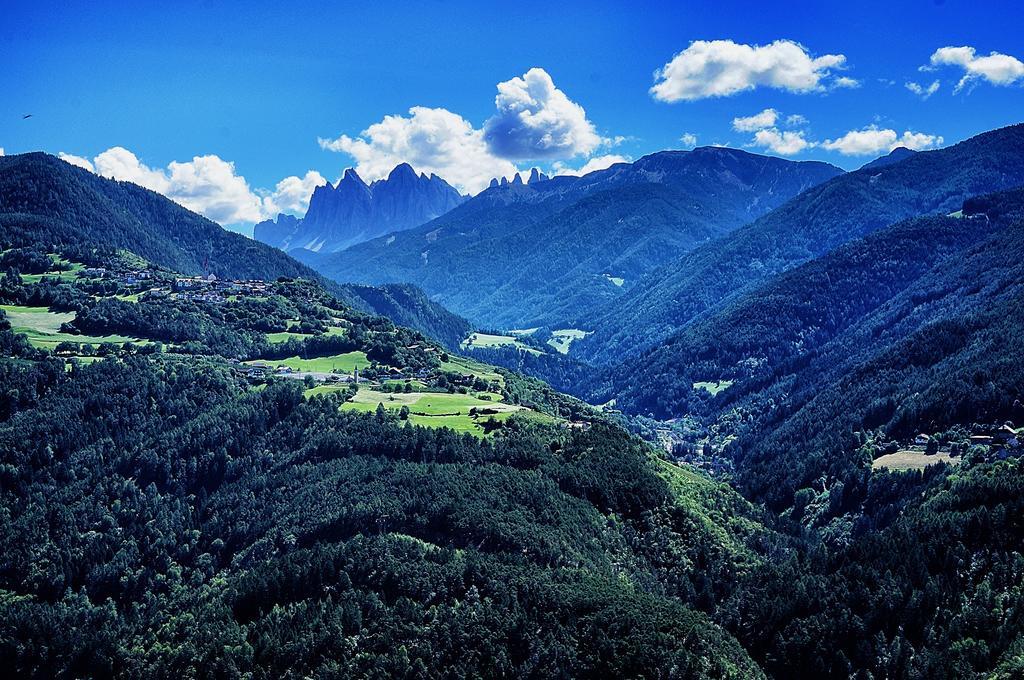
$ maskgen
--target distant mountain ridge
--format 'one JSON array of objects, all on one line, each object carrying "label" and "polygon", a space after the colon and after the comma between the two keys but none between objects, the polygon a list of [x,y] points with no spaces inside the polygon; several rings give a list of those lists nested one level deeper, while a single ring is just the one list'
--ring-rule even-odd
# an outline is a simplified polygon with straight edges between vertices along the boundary
[{"label": "distant mountain ridge", "polygon": [[485,327],[514,328],[557,323],[617,298],[649,270],[711,239],[717,238],[778,206],[799,193],[844,171],[821,162],[796,162],[724,148],[703,147],[690,151],[664,151],[586,175],[544,178],[537,173],[529,181],[495,182],[490,188],[446,214],[419,227],[357,245],[338,253],[295,252],[296,256],[337,281],[366,283],[411,282],[423,288],[435,301]]},{"label": "distant mountain ridge", "polygon": [[12,245],[60,245],[103,246],[126,249],[155,264],[186,274],[212,273],[221,278],[274,280],[280,277],[299,277],[319,281],[325,288],[358,309],[388,317],[400,324],[410,326],[455,347],[468,322],[431,302],[413,286],[378,289],[337,285],[278,249],[227,230],[159,194],[129,182],[120,182],[98,176],[43,152],[0,157],[0,250]]},{"label": "distant mountain ridge", "polygon": [[863,165],[860,169],[880,168],[906,159],[911,157],[917,152],[906,147],[897,147],[888,154],[877,158]]},{"label": "distant mountain ridge", "polygon": [[446,213],[464,201],[465,197],[436,174],[417,174],[409,164],[403,163],[395,167],[387,178],[366,184],[353,169],[346,169],[342,178],[335,186],[329,184],[318,187],[313,192],[306,215],[302,219],[283,214],[276,219],[258,223],[254,229],[254,238],[285,251],[300,248],[316,252],[333,252],[382,235],[415,227]]},{"label": "distant mountain ridge", "polygon": [[957,210],[967,197],[1024,185],[1024,124],[989,131],[947,148],[915,154],[901,161],[847,173],[802,193],[775,210],[720,239],[704,245],[665,263],[617,300],[578,319],[581,328],[595,332],[572,346],[577,359],[609,365],[639,350],[661,343],[691,322],[714,311],[738,294],[774,275],[822,255],[840,245],[898,221],[923,214],[947,213]]}]

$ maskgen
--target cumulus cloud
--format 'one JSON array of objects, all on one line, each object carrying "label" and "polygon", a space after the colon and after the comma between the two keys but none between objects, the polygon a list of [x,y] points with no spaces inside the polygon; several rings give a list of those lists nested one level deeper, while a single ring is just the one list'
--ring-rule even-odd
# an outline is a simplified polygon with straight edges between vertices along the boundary
[{"label": "cumulus cloud", "polygon": [[832,87],[837,88],[845,88],[852,89],[859,88],[861,85],[860,81],[849,77],[843,76],[844,77],[839,77],[832,81]]},{"label": "cumulus cloud", "polygon": [[927,100],[931,96],[937,92],[940,87],[940,81],[935,79],[931,84],[926,86],[913,82],[906,82],[905,85],[906,89],[918,96],[923,100]]},{"label": "cumulus cloud", "polygon": [[272,216],[282,213],[305,214],[313,191],[316,187],[327,184],[327,180],[317,171],[309,170],[304,177],[292,176],[287,177],[278,182],[273,191],[257,190],[261,197],[265,214]]},{"label": "cumulus cloud", "polygon": [[832,79],[832,71],[843,68],[847,57],[840,54],[828,54],[814,58],[801,44],[788,40],[778,40],[767,45],[747,45],[728,40],[695,41],[666,64],[655,72],[655,85],[649,90],[656,100],[670,102],[727,96],[759,87],[767,87],[799,93],[823,91],[827,85],[849,86],[857,82],[848,78]]},{"label": "cumulus cloud", "polygon": [[839,152],[844,155],[874,155],[891,151],[900,146],[915,150],[922,150],[936,147],[942,144],[944,139],[940,136],[909,131],[905,131],[902,136],[892,129],[881,129],[876,126],[870,126],[860,130],[853,130],[834,140],[827,140],[821,144],[822,148]]},{"label": "cumulus cloud", "polygon": [[94,163],[97,174],[135,183],[162,194],[187,208],[223,224],[255,222],[266,217],[260,198],[253,193],[244,177],[237,174],[233,163],[223,160],[215,155],[196,156],[189,162],[171,161],[166,169],[152,168],[142,163],[134,153],[122,147],[113,147],[95,157]]},{"label": "cumulus cloud", "polygon": [[484,124],[484,139],[495,156],[512,160],[561,159],[589,154],[602,144],[602,139],[588,119],[582,106],[572,101],[556,86],[548,73],[540,68],[532,68],[523,75],[498,84],[498,94],[495,99],[497,113]]},{"label": "cumulus cloud", "polygon": [[59,152],[57,157],[72,165],[83,168],[91,172],[94,172],[94,167],[91,161],[83,157],[63,152]]},{"label": "cumulus cloud", "polygon": [[304,212],[314,187],[327,181],[317,172],[309,170],[304,177],[291,176],[280,181],[273,190],[252,190],[244,177],[236,172],[234,164],[213,155],[196,156],[189,162],[170,162],[166,168],[154,168],[146,165],[130,150],[120,146],[110,148],[91,159],[62,152],[58,156],[65,161],[105,177],[131,182],[162,194],[183,206],[222,224],[231,225],[254,223],[282,212]]},{"label": "cumulus cloud", "polygon": [[767,108],[760,112],[748,117],[737,117],[733,119],[732,126],[735,131],[744,132],[751,132],[775,126],[779,116],[779,112],[771,108]]},{"label": "cumulus cloud", "polygon": [[806,140],[804,131],[780,131],[776,128],[772,128],[761,129],[756,131],[752,145],[763,148],[780,155],[794,155],[810,147],[815,146],[815,143]]},{"label": "cumulus cloud", "polygon": [[696,147],[698,143],[698,138],[696,134],[686,132],[682,135],[679,140],[683,146],[683,148],[690,149]]},{"label": "cumulus cloud", "polygon": [[1008,86],[1024,79],[1024,62],[1013,56],[992,51],[988,56],[978,56],[974,47],[967,46],[955,47],[950,46],[938,49],[930,56],[930,64],[932,68],[943,66],[956,66],[964,69],[964,74],[954,90],[956,92],[974,81],[985,80],[994,85]]},{"label": "cumulus cloud", "polygon": [[[735,131],[756,133],[747,147],[759,147],[780,155],[794,155],[817,144],[806,139],[806,133],[801,130],[792,130],[780,131],[778,124],[782,115],[779,111],[769,108],[748,117],[738,117],[733,119],[732,126]],[[808,121],[803,115],[794,114],[785,118],[784,122],[787,127],[798,127],[806,125]]]},{"label": "cumulus cloud", "polygon": [[592,158],[585,163],[581,168],[575,168],[567,167],[562,162],[557,162],[552,165],[552,169],[555,175],[559,175],[582,176],[596,171],[605,169],[617,163],[626,163],[631,160],[627,157],[615,154],[609,154]]},{"label": "cumulus cloud", "polygon": [[473,127],[471,123],[457,114],[442,108],[412,107],[408,116],[388,115],[383,120],[368,127],[355,138],[343,134],[335,139],[317,139],[323,149],[347,153],[355,159],[357,172],[368,181],[386,177],[396,165],[405,161],[421,172],[435,173],[464,192],[476,193],[486,188],[491,178],[512,176],[518,171],[514,164],[493,154],[484,139],[483,131]]}]

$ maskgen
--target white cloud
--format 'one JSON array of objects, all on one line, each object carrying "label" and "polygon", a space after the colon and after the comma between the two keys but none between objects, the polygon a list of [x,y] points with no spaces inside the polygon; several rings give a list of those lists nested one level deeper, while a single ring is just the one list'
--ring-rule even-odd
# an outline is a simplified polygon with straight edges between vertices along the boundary
[{"label": "white cloud", "polygon": [[861,85],[860,81],[852,78],[843,76],[837,78],[832,82],[832,86],[836,88],[842,88],[855,89],[860,87]]},{"label": "white cloud", "polygon": [[497,113],[484,124],[484,139],[495,156],[512,160],[561,159],[592,153],[603,142],[581,106],[571,100],[555,86],[549,74],[541,68],[532,68],[523,75],[498,84],[498,94],[495,99]]},{"label": "white cloud", "polygon": [[684,148],[691,149],[697,146],[698,142],[698,138],[695,134],[686,132],[682,135],[679,140],[682,144]]},{"label": "white cloud", "polygon": [[518,171],[514,164],[493,154],[483,138],[483,131],[474,128],[471,123],[460,116],[443,108],[412,107],[408,117],[388,115],[381,121],[370,126],[354,138],[344,135],[332,140],[319,138],[319,145],[325,149],[347,153],[355,159],[357,171],[363,179],[370,181],[386,177],[395,166],[403,162],[411,164],[417,171],[435,173],[464,192],[475,193],[485,189],[492,177],[510,177]]},{"label": "white cloud", "polygon": [[993,52],[986,56],[977,56],[975,48],[967,46],[959,47],[944,47],[937,50],[930,57],[931,68],[942,66],[959,66],[966,72],[957,85],[954,91],[959,91],[974,80],[983,79],[994,85],[1009,85],[1024,79],[1024,63],[1015,57],[997,52]]},{"label": "white cloud", "polygon": [[780,113],[773,108],[767,108],[757,114],[747,117],[738,117],[733,119],[732,126],[735,131],[744,132],[751,132],[775,126]]},{"label": "white cloud", "polygon": [[223,224],[257,222],[265,217],[261,200],[253,193],[244,177],[236,174],[234,164],[223,160],[215,155],[196,156],[189,162],[171,161],[166,170],[147,167],[130,151],[121,147],[114,147],[96,156],[94,162],[97,174],[121,180],[130,181],[158,192],[191,210]]},{"label": "white cloud", "polygon": [[261,196],[264,212],[270,216],[275,216],[281,213],[305,214],[313,191],[316,187],[326,184],[327,180],[317,171],[310,170],[302,178],[295,176],[286,177],[280,181],[272,192],[264,190],[256,190]]},{"label": "white cloud", "polygon": [[83,168],[91,172],[95,171],[92,162],[83,157],[63,152],[59,152],[57,157],[72,165]]},{"label": "white cloud", "polygon": [[805,116],[798,114],[792,114],[787,117],[785,122],[787,126],[794,127],[798,127],[802,126],[807,125],[809,121]]},{"label": "white cloud", "polygon": [[816,144],[805,139],[805,133],[801,131],[780,131],[775,127],[758,130],[755,134],[752,145],[764,148],[774,153],[782,155],[794,155]]},{"label": "white cloud", "polygon": [[927,100],[931,96],[938,91],[940,84],[940,80],[935,80],[930,85],[924,86],[915,82],[906,82],[905,85],[906,89],[918,96],[923,100]]},{"label": "white cloud", "polygon": [[5,154],[4,148],[2,147],[0,147],[0,156],[4,156]]},{"label": "white cloud", "polygon": [[131,151],[122,147],[113,147],[98,155],[92,160],[61,152],[58,157],[103,176],[134,183],[160,193],[187,208],[225,225],[254,223],[278,213],[304,210],[314,187],[326,180],[315,171],[307,172],[304,178],[288,177],[279,182],[274,190],[252,190],[243,176],[237,174],[233,163],[221,159],[215,155],[196,156],[189,162],[172,161],[166,168],[153,168],[146,165]]},{"label": "white cloud", "polygon": [[[801,93],[823,91],[834,69],[842,69],[846,60],[844,55],[825,55],[813,58],[801,44],[788,40],[779,40],[764,46],[741,44],[728,40],[694,41],[655,73],[655,84],[650,91],[654,98],[666,102],[673,102],[731,95],[761,86]],[[852,79],[841,78],[833,83],[837,86],[849,86]]]},{"label": "white cloud", "polygon": [[936,147],[942,144],[944,140],[941,136],[905,131],[901,136],[893,129],[881,129],[876,126],[870,126],[860,130],[853,130],[834,140],[827,140],[821,144],[822,148],[839,152],[844,155],[874,155],[892,150],[901,146],[914,150],[922,150]]},{"label": "white cloud", "polygon": [[553,164],[552,169],[555,175],[561,175],[582,176],[592,172],[605,169],[616,163],[624,163],[629,162],[629,158],[621,155],[613,154],[609,154],[589,159],[582,167],[577,169],[566,167],[562,162],[557,162]]}]

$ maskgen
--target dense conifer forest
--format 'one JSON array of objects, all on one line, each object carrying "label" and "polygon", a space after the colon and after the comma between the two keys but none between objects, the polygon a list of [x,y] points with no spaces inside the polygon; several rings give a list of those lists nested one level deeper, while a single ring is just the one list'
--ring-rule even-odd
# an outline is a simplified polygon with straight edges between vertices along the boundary
[{"label": "dense conifer forest", "polygon": [[[17,677],[797,677],[848,678],[1018,677],[1024,670],[1024,568],[1020,428],[1023,421],[1020,317],[1024,254],[1024,194],[1020,189],[962,199],[945,214],[896,221],[763,282],[623,366],[598,373],[586,364],[512,348],[456,352],[467,325],[413,289],[335,288],[282,254],[282,262],[224,244],[219,260],[236,268],[203,278],[195,255],[159,256],[174,230],[128,201],[123,218],[58,221],[33,203],[32,182],[18,180],[0,192],[0,656]],[[138,189],[61,169],[60,210],[137,195]],[[440,329],[436,337],[373,314],[380,304]],[[879,461],[902,454],[935,463],[906,470]],[[33,155],[25,161],[44,176],[57,161]],[[483,362],[491,360],[546,377],[553,385]],[[574,387],[596,407],[557,390]],[[523,346],[541,348],[550,328]]]}]

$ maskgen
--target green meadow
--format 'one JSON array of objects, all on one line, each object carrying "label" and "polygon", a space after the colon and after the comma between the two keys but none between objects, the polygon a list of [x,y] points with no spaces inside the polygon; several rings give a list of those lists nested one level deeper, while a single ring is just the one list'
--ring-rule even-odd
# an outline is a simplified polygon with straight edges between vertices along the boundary
[{"label": "green meadow", "polygon": [[61,332],[60,326],[74,318],[74,313],[53,312],[44,307],[25,307],[10,305],[0,305],[0,309],[4,311],[14,332],[24,334],[33,346],[52,350],[61,342],[72,342],[96,345],[104,343],[124,344],[130,342],[138,344],[147,344],[147,340],[118,335],[98,336],[78,335]]},{"label": "green meadow", "polygon": [[276,367],[285,366],[296,371],[306,372],[327,373],[338,371],[345,373],[352,372],[355,368],[363,369],[371,365],[364,351],[354,351],[352,352],[309,359],[305,359],[295,356],[284,359],[251,361],[244,363],[251,364],[261,364]]}]

